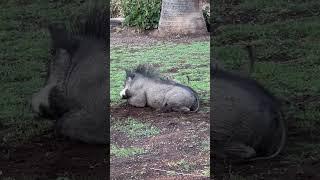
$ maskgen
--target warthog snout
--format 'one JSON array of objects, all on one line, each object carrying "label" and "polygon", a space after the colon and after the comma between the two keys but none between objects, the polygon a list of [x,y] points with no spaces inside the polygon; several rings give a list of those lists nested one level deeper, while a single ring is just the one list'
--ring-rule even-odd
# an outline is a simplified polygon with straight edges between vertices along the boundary
[{"label": "warthog snout", "polygon": [[54,85],[47,85],[37,93],[34,94],[32,98],[31,105],[32,111],[36,117],[39,116],[44,117],[48,117],[52,116],[53,113],[52,112],[50,109],[49,100],[49,96],[51,91],[54,87]]},{"label": "warthog snout", "polygon": [[121,98],[124,99],[128,99],[130,97],[129,94],[128,89],[123,89],[120,93]]}]

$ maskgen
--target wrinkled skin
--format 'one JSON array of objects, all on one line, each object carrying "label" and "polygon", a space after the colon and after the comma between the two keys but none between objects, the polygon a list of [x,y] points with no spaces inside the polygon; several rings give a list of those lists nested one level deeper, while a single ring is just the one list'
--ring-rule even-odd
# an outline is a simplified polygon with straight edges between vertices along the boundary
[{"label": "wrinkled skin", "polygon": [[149,106],[163,112],[173,111],[184,112],[197,111],[199,107],[199,101],[197,96],[195,92],[190,88],[176,83],[170,82],[172,83],[166,82],[156,81],[151,78],[141,75],[143,74],[135,73],[133,78],[129,76],[126,80],[124,89],[120,92],[120,96],[124,99],[128,99],[128,103],[133,106],[138,107],[144,107]]},{"label": "wrinkled skin", "polygon": [[107,99],[108,95],[107,86],[107,57],[106,44],[104,38],[80,36],[73,39],[68,39],[67,32],[64,27],[53,26],[49,29],[52,40],[53,48],[53,58],[49,61],[48,68],[48,77],[45,86],[37,93],[32,96],[32,107],[33,111],[36,115],[55,120],[55,131],[59,134],[70,138],[74,140],[90,143],[106,144],[108,142],[107,135]]},{"label": "wrinkled skin", "polygon": [[286,140],[286,131],[283,120],[280,115],[280,105],[275,98],[256,82],[247,78],[241,77],[213,67],[212,74],[212,101],[213,103],[211,107],[211,134],[213,138],[214,153],[216,158],[228,158],[234,160],[268,159],[274,157],[279,154],[283,147]]}]

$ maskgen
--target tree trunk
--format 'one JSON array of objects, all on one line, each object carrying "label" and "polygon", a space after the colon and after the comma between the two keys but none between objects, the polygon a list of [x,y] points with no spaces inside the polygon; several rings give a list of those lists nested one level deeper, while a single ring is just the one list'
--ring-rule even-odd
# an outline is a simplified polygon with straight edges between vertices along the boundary
[{"label": "tree trunk", "polygon": [[160,35],[177,35],[198,34],[206,34],[207,32],[206,26],[199,0],[162,0],[161,14],[158,28]]}]

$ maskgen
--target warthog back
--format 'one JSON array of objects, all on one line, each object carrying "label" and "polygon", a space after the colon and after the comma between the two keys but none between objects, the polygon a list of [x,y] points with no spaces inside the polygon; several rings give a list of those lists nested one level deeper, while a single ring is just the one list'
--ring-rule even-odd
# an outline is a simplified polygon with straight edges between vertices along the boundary
[{"label": "warthog back", "polygon": [[273,157],[279,154],[283,147],[286,139],[286,132],[283,120],[281,117],[280,103],[271,94],[255,81],[248,78],[242,77],[213,67],[212,70],[212,96],[213,103],[211,108],[212,116],[211,131],[215,149],[213,150],[217,157],[230,157],[244,159],[250,159],[258,157],[269,158]]}]

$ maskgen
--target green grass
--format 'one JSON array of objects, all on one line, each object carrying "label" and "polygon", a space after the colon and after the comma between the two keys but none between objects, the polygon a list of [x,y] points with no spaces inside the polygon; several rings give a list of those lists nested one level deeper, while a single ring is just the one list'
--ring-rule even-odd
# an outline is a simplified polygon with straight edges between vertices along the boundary
[{"label": "green grass", "polygon": [[210,168],[209,167],[205,167],[203,171],[202,169],[202,175],[207,176],[205,177],[210,177]]},{"label": "green grass", "polygon": [[145,137],[149,137],[157,135],[160,133],[160,129],[159,129],[156,127],[150,125],[152,124],[139,122],[139,121],[129,117],[125,122],[112,125],[112,128],[121,132],[126,133],[129,137],[133,139]]},{"label": "green grass", "polygon": [[[112,104],[117,104],[121,102],[119,94],[123,87],[125,78],[125,68],[133,68],[139,64],[150,63],[156,65],[158,69],[163,75],[168,76],[182,83],[191,87],[198,92],[201,98],[205,100],[209,100],[209,42],[196,42],[189,44],[179,44],[157,45],[147,48],[117,48],[111,49],[111,65],[110,70],[111,78],[110,76],[111,88],[111,100]],[[173,68],[177,68],[178,72],[170,72]],[[190,81],[188,85],[187,75],[190,77]]]},{"label": "green grass", "polygon": [[[32,94],[38,91],[43,86],[45,73],[45,65],[49,57],[50,40],[47,29],[48,23],[65,21],[78,14],[85,13],[86,3],[82,3],[77,0],[59,0],[50,2],[39,0],[30,1],[18,0],[5,0],[0,2],[0,9],[1,13],[0,18],[0,57],[1,61],[0,70],[0,122],[6,129],[0,133],[0,138],[8,142],[16,142],[20,143],[28,139],[39,134],[51,127],[51,122],[45,121],[35,121],[31,113],[30,102]],[[16,8],[22,6],[24,8]]]},{"label": "green grass", "polygon": [[126,158],[142,154],[146,152],[143,148],[133,147],[131,147],[121,148],[114,145],[111,145],[111,156],[119,157],[122,158]]},{"label": "green grass", "polygon": [[[255,52],[257,59],[254,72],[252,76],[278,97],[291,103],[287,106],[284,106],[284,110],[287,115],[287,120],[290,125],[294,124],[302,131],[307,133],[308,138],[314,138],[319,130],[320,120],[320,115],[319,111],[320,103],[319,99],[320,87],[320,18],[318,10],[320,6],[320,1],[312,0],[307,2],[298,0],[289,1],[285,0],[240,0],[239,3],[232,6],[229,4],[219,4],[220,10],[218,8],[216,14],[226,14],[230,13],[235,16],[240,15],[248,18],[255,21],[247,21],[245,18],[240,22],[236,24],[229,22],[221,26],[213,44],[218,57],[225,65],[226,69],[233,70],[241,70],[247,65],[248,61],[247,53],[244,49],[244,44],[253,44],[255,47]],[[304,146],[297,147],[306,152],[318,157],[320,154],[317,150],[319,143],[304,142]],[[295,148],[293,144],[288,144],[289,150]],[[229,7],[229,9],[224,9],[220,7]],[[298,156],[296,154],[289,157]],[[298,158],[292,158],[294,161]]]},{"label": "green grass", "polygon": [[208,140],[204,140],[206,141],[202,141],[200,147],[202,150],[202,151],[207,152],[211,151],[210,150],[210,141]]}]

